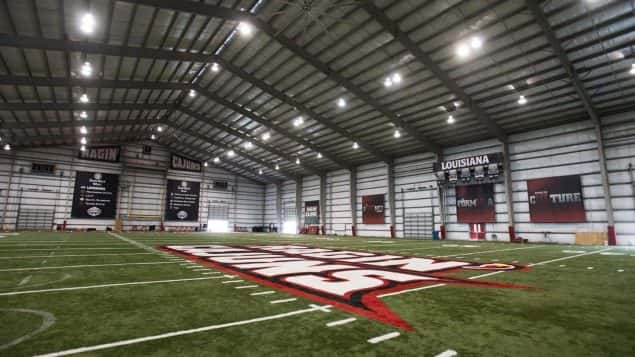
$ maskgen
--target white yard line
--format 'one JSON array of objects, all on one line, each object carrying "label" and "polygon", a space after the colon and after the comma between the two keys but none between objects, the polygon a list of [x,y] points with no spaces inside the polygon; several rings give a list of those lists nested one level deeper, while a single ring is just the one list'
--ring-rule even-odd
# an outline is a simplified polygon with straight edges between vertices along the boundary
[{"label": "white yard line", "polygon": [[221,282],[223,284],[227,284],[240,283],[244,281],[245,280],[230,280]]},{"label": "white yard line", "polygon": [[150,262],[128,263],[106,264],[75,265],[67,266],[36,267],[22,268],[0,269],[0,272],[27,271],[41,270],[58,269],[77,268],[96,267],[122,266],[148,265],[167,264],[175,264],[172,262],[166,262],[162,261],[160,262]]},{"label": "white yard line", "polygon": [[[406,293],[418,291],[425,290],[433,288],[445,286],[447,284],[436,284],[434,285],[424,286],[422,287],[404,290],[378,295],[378,298],[383,298],[385,297],[398,295]],[[536,263],[528,265],[533,266],[541,265],[564,260],[572,259],[583,256],[594,254],[597,254],[611,249],[613,248],[605,248],[607,249],[597,250],[592,252],[559,258]],[[468,278],[472,280],[490,276],[500,274],[506,271],[495,271]]]},{"label": "white yard line", "polygon": [[236,289],[246,289],[257,288],[260,286],[256,285],[247,285],[243,286],[238,286],[234,288]]},{"label": "white yard line", "polygon": [[491,250],[475,252],[467,253],[461,253],[449,255],[438,256],[439,258],[450,257],[461,256],[474,255],[490,253],[499,252],[511,251],[522,250],[539,248],[544,246],[540,245],[538,246],[525,247],[517,248],[499,249],[495,250]]},{"label": "white yard line", "polygon": [[201,277],[197,278],[174,279],[168,280],[144,281],[122,283],[103,284],[97,285],[81,286],[77,287],[57,288],[38,290],[18,291],[12,292],[8,292],[0,293],[0,296],[9,296],[29,294],[42,293],[53,292],[70,291],[90,289],[103,288],[125,286],[129,286],[144,285],[166,283],[180,282],[191,281],[206,280],[213,279],[213,277]]},{"label": "white yard line", "polygon": [[132,239],[127,238],[121,235],[115,233],[109,232],[108,234],[121,240],[135,246],[139,248],[156,254],[160,254],[164,252],[160,251],[159,251],[153,248],[152,247],[136,241]]},{"label": "white yard line", "polygon": [[149,255],[153,253],[107,253],[105,254],[89,254],[85,255],[81,254],[69,255],[56,255],[52,257],[48,255],[42,256],[43,255],[31,256],[18,256],[4,257],[0,257],[0,260],[5,259],[18,259],[41,258],[48,258],[71,257],[88,257],[107,256],[111,256],[134,255]]},{"label": "white yard line", "polygon": [[452,350],[447,350],[435,356],[436,357],[453,357],[458,355],[458,353],[456,351]]},{"label": "white yard line", "polygon": [[330,322],[325,325],[328,327],[332,327],[347,324],[356,321],[356,318],[346,318],[348,319],[344,319]]},{"label": "white yard line", "polygon": [[289,302],[295,301],[298,299],[296,298],[288,298],[290,299],[286,299],[276,300],[270,301],[270,304],[277,304]]},{"label": "white yard line", "polygon": [[390,333],[368,339],[367,342],[372,344],[376,344],[380,342],[400,336],[400,333],[398,332],[392,332]]},{"label": "white yard line", "polygon": [[264,292],[259,292],[249,294],[252,296],[267,295],[277,293],[274,291],[262,291]]},{"label": "white yard line", "polygon": [[192,329],[176,331],[162,334],[143,337],[96,345],[72,349],[50,353],[37,356],[38,357],[56,357],[89,352],[140,343],[191,334],[232,327],[237,326],[284,318],[311,312],[322,311],[326,311],[323,306],[312,305],[305,309],[296,310],[284,313],[245,320],[221,324],[206,326]]}]

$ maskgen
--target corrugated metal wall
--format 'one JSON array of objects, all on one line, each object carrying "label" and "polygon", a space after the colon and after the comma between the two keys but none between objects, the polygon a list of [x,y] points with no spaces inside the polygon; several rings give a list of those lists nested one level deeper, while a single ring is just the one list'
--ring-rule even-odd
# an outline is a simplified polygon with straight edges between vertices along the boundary
[{"label": "corrugated metal wall", "polygon": [[[121,163],[108,163],[78,159],[74,148],[37,148],[0,154],[0,206],[2,216],[0,220],[3,229],[15,229],[19,207],[54,211],[54,224],[60,224],[66,220],[69,228],[92,228],[103,229],[114,226],[114,220],[91,220],[70,218],[73,191],[76,171],[87,171],[120,174],[119,213],[124,216],[139,215],[160,217],[163,213],[166,179],[184,180],[201,182],[199,222],[207,223],[209,205],[227,205],[229,210],[229,224],[243,226],[262,225],[264,220],[265,189],[263,185],[213,167],[206,167],[203,174],[168,170],[169,151],[153,142],[148,142],[152,147],[152,152],[149,156],[142,153],[143,143],[123,145]],[[56,164],[55,176],[40,176],[31,174],[31,166],[32,162]],[[159,218],[155,220],[126,220],[125,230],[135,225],[159,225]],[[213,180],[229,181],[229,190],[214,190]],[[165,222],[166,226],[194,226],[198,223],[186,222]]]}]

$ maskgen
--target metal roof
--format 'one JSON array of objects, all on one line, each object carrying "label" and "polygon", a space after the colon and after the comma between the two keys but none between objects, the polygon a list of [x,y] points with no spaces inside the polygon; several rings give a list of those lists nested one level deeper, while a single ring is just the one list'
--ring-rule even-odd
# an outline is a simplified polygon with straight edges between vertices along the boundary
[{"label": "metal roof", "polygon": [[[222,168],[262,182],[273,182],[423,152],[439,153],[443,147],[492,138],[503,140],[510,134],[594,117],[634,107],[635,1],[594,0],[504,1],[392,0],[357,1],[317,0],[117,0],[2,0],[0,6],[0,132],[4,141],[18,147],[62,144],[79,146],[80,126],[87,126],[89,143],[148,139],[153,132],[159,141],[177,152],[210,162],[220,156]],[[88,12],[96,18],[94,31],[88,34],[80,31],[79,19]],[[80,69],[85,62],[92,64],[92,76],[82,76]],[[78,98],[85,93],[90,102],[82,104]],[[451,125],[446,121],[451,114],[456,121]],[[528,103],[518,104],[521,95]],[[303,124],[293,125],[299,116]],[[229,149],[237,155],[228,158]],[[78,117],[85,110],[88,118]]]}]

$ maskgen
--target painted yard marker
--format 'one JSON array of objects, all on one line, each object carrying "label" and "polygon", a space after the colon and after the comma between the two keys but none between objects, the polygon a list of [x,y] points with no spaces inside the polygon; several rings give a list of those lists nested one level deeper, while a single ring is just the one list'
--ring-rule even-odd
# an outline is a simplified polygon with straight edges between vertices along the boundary
[{"label": "painted yard marker", "polygon": [[493,250],[489,250],[470,253],[461,253],[457,254],[447,255],[437,256],[443,258],[448,257],[463,256],[480,254],[489,253],[499,252],[512,251],[520,250],[533,249],[542,247],[544,246],[538,246],[525,247],[517,248],[499,249]]},{"label": "painted yard marker", "polygon": [[286,299],[276,300],[270,301],[270,304],[277,304],[289,302],[295,301],[298,299],[296,298],[288,298],[290,299]]},{"label": "painted yard marker", "polygon": [[90,289],[103,288],[125,286],[147,285],[154,284],[167,283],[180,282],[191,281],[206,280],[213,279],[213,277],[200,277],[198,278],[174,279],[167,280],[147,281],[143,281],[123,283],[117,283],[94,285],[74,287],[61,288],[57,288],[38,290],[7,292],[0,293],[0,296],[9,296],[29,294],[40,293],[55,292],[70,291]]},{"label": "painted yard marker", "polygon": [[372,344],[376,344],[386,340],[398,337],[401,334],[398,332],[392,332],[390,333],[368,339],[367,342]]},{"label": "painted yard marker", "polygon": [[226,281],[223,281],[222,284],[230,284],[243,282],[245,280],[230,280]]},{"label": "painted yard marker", "polygon": [[561,265],[558,266],[560,267],[566,267],[566,265],[565,264],[561,264]]},{"label": "painted yard marker", "polygon": [[568,254],[576,254],[585,253],[588,251],[580,250],[564,250],[561,252]]},{"label": "painted yard marker", "polygon": [[40,355],[37,357],[57,357],[101,350],[140,343],[185,335],[197,333],[231,327],[271,320],[279,319],[306,313],[319,311],[326,312],[330,311],[323,306],[311,305],[309,308],[291,311],[286,313],[279,314],[222,324],[205,326],[193,329],[183,330],[156,335],[143,337],[97,345],[77,348]]},{"label": "painted yard marker", "polygon": [[234,288],[236,289],[245,289],[258,288],[258,285],[246,285],[244,286],[238,286]]},{"label": "painted yard marker", "polygon": [[453,357],[458,355],[458,353],[456,351],[452,350],[447,350],[435,356],[436,357]]},{"label": "painted yard marker", "polygon": [[[138,248],[92,248],[88,247],[86,248],[60,248],[60,250],[91,250],[89,251],[96,250],[138,250]],[[0,252],[5,252],[24,251],[49,251],[52,249],[50,248],[38,248],[24,249],[20,248],[22,249],[0,250]]]},{"label": "painted yard marker", "polygon": [[332,327],[347,324],[353,322],[357,320],[356,318],[348,318],[346,319],[339,320],[331,322],[330,322],[325,325],[328,327]]},{"label": "painted yard marker", "polygon": [[18,286],[21,286],[26,284],[31,280],[32,276],[33,275],[30,275],[21,280],[18,284]]},{"label": "painted yard marker", "polygon": [[274,291],[264,291],[262,292],[252,293],[249,295],[253,296],[266,295],[273,294],[276,292]]},{"label": "painted yard marker", "polygon": [[618,269],[617,272],[619,273],[624,272],[624,269]]},{"label": "painted yard marker", "polygon": [[592,270],[595,268],[593,267],[589,266],[591,267],[587,267],[587,270]]},{"label": "painted yard marker", "polygon": [[57,269],[76,268],[97,267],[120,266],[150,265],[167,264],[173,264],[170,262],[143,262],[139,263],[128,263],[106,264],[98,264],[82,265],[62,266],[40,267],[21,268],[1,269],[0,272],[23,271],[42,270]]},{"label": "painted yard marker", "polygon": [[[63,255],[58,255],[52,256],[53,258],[66,257],[84,257],[107,256],[111,256],[134,255],[149,255],[153,253],[107,253],[105,254],[91,254],[83,255],[85,254]],[[51,255],[37,255],[33,256],[20,256],[0,257],[0,259],[19,259],[42,258],[51,258]]]},{"label": "painted yard marker", "polygon": [[611,252],[603,252],[605,253],[600,253],[600,255],[617,256],[621,256],[626,255],[625,253]]}]

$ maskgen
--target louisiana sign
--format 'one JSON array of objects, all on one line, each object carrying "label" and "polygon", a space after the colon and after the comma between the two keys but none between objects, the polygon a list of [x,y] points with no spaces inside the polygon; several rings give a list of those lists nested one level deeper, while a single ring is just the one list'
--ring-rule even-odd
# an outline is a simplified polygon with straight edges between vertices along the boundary
[{"label": "louisiana sign", "polygon": [[408,324],[384,305],[380,299],[381,295],[418,287],[440,284],[452,284],[468,286],[514,288],[527,288],[523,286],[466,279],[450,275],[450,273],[464,270],[497,271],[514,271],[528,269],[520,265],[475,262],[389,255],[378,253],[338,250],[291,245],[251,246],[219,245],[168,245],[159,247],[164,250],[259,283],[277,288],[299,296],[330,305],[405,329],[411,329]]}]

